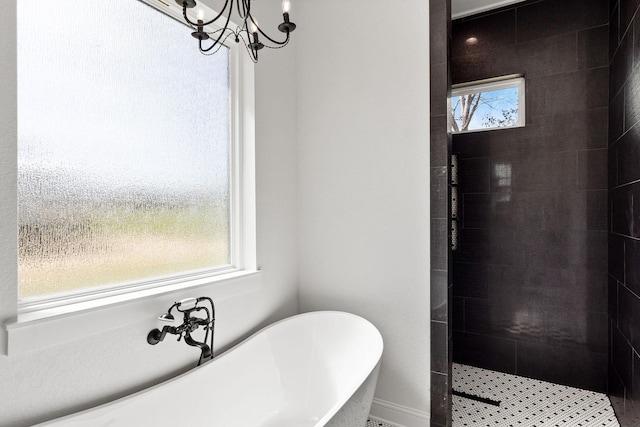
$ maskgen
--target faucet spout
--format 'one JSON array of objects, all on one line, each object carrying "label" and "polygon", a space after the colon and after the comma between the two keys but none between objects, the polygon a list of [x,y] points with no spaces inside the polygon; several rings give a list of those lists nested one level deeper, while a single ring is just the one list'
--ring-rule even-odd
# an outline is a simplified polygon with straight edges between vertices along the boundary
[{"label": "faucet spout", "polygon": [[185,343],[191,346],[198,347],[201,351],[201,355],[199,365],[204,361],[212,358],[212,352],[210,346],[202,342],[197,341],[192,338],[190,334],[186,334],[185,337]]}]

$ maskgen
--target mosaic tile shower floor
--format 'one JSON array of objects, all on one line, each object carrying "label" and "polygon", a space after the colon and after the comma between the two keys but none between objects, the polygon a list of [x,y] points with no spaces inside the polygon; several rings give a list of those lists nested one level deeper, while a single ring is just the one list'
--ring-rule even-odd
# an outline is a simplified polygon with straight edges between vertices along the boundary
[{"label": "mosaic tile shower floor", "polygon": [[453,396],[453,427],[487,427],[491,426],[506,427],[598,427],[620,427],[608,398],[605,394],[580,389],[459,364],[453,364],[453,388],[457,391],[501,402],[497,406],[458,396]]},{"label": "mosaic tile shower floor", "polygon": [[369,418],[367,421],[366,427],[395,427],[391,425],[378,420],[377,419]]}]

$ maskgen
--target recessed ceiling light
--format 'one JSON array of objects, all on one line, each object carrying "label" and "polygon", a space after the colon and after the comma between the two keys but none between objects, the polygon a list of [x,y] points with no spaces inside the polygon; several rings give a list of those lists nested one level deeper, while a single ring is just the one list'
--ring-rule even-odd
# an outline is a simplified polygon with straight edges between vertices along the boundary
[{"label": "recessed ceiling light", "polygon": [[474,45],[478,43],[478,39],[475,37],[470,37],[464,42],[468,45]]}]

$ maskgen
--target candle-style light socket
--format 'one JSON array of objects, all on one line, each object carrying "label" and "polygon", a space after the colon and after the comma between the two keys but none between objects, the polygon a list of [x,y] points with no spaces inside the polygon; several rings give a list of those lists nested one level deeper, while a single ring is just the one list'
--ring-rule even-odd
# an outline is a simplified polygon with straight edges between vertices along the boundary
[{"label": "candle-style light socket", "polygon": [[197,29],[198,30],[191,33],[192,37],[193,37],[200,40],[200,41],[209,39],[209,35],[205,32],[204,32],[202,24],[203,24],[203,21],[199,19],[197,22],[198,24]]},{"label": "candle-style light socket", "polygon": [[264,44],[259,41],[257,32],[253,32],[255,33],[252,33],[253,41],[250,45],[251,49],[255,51],[257,51],[263,48],[264,48]]},{"label": "candle-style light socket", "polygon": [[181,7],[186,8],[194,8],[196,5],[196,1],[194,0],[175,0],[177,4]]},{"label": "candle-style light socket", "polygon": [[289,33],[295,30],[297,24],[290,22],[289,13],[284,11],[283,16],[285,21],[278,26],[279,31],[283,32],[284,33]]}]

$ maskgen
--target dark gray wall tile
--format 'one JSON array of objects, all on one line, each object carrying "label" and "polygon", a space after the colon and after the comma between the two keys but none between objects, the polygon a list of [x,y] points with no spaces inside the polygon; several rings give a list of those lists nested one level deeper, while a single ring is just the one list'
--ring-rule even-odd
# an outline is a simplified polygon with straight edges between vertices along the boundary
[{"label": "dark gray wall tile", "polygon": [[586,191],[587,201],[586,205],[587,209],[587,229],[592,230],[608,230],[607,216],[608,208],[608,192],[605,190]]},{"label": "dark gray wall tile", "polygon": [[431,219],[431,270],[442,270],[446,271],[448,268],[448,254],[449,250],[448,239],[448,219]]},{"label": "dark gray wall tile", "polygon": [[458,297],[453,297],[452,302],[453,300],[453,331],[464,331],[464,305],[465,301],[464,298]]},{"label": "dark gray wall tile", "polygon": [[449,7],[446,1],[429,1],[430,13],[430,17],[434,17],[430,21],[429,29],[430,39],[430,64],[446,64],[448,59],[448,33],[447,29],[448,21],[447,17],[450,13]]},{"label": "dark gray wall tile", "polygon": [[527,342],[518,342],[517,357],[518,375],[539,378],[548,381],[602,392],[606,392],[607,372],[607,355],[590,351],[584,347],[563,347],[543,345]]},{"label": "dark gray wall tile", "polygon": [[431,158],[430,159],[432,166],[447,166],[448,162],[448,142],[446,130],[447,128],[447,115],[441,115],[439,116],[431,116],[430,123],[430,138],[431,142],[430,151]]},{"label": "dark gray wall tile", "polygon": [[574,293],[575,297],[573,305],[576,309],[583,310],[590,312],[607,313],[608,309],[608,277],[606,268],[593,269],[588,267],[586,268],[575,268],[576,282]]},{"label": "dark gray wall tile", "polygon": [[619,188],[610,191],[611,211],[611,231],[616,234],[629,236],[633,236],[632,230],[635,231],[634,220],[633,222],[634,206],[634,196],[637,196],[639,192],[635,189],[636,185],[632,184],[627,187]]},{"label": "dark gray wall tile", "polygon": [[448,369],[448,349],[447,345],[448,339],[447,323],[445,322],[431,321],[431,371],[434,372],[446,373]]},{"label": "dark gray wall tile", "polygon": [[497,371],[516,374],[516,363],[515,359],[516,347],[516,343],[514,340],[499,338],[492,336],[480,335],[454,331],[453,337],[454,359],[457,363],[467,364]]},{"label": "dark gray wall tile", "polygon": [[[624,286],[621,286],[618,291],[619,292],[618,307],[618,327],[627,342],[628,341],[634,349],[640,348],[640,299]],[[630,385],[625,382],[626,387]]]},{"label": "dark gray wall tile", "polygon": [[637,10],[640,5],[640,0],[620,0],[619,4],[620,8],[620,30],[623,34],[631,24],[633,18]]},{"label": "dark gray wall tile", "polygon": [[431,426],[451,426],[450,414],[451,402],[450,398],[451,396],[450,390],[451,386],[448,375],[431,371],[431,412]]},{"label": "dark gray wall tile", "polygon": [[599,1],[564,0],[560,1],[546,1],[527,4],[517,9],[517,39],[519,43],[565,33],[607,24],[609,15],[607,2]]},{"label": "dark gray wall tile", "polygon": [[632,354],[632,381],[630,393],[631,399],[636,406],[640,403],[640,359],[634,351]]},{"label": "dark gray wall tile", "polygon": [[485,264],[459,263],[454,263],[453,268],[453,295],[460,296],[480,298],[488,298],[488,285],[492,277],[491,267]]},{"label": "dark gray wall tile", "polygon": [[[451,57],[465,56],[496,49],[515,44],[516,38],[515,26],[516,20],[515,9],[505,11],[487,15],[480,19],[472,19],[465,21],[455,21],[452,26],[452,32],[454,35],[451,46]],[[476,38],[476,42],[471,44],[468,40],[473,37]]]},{"label": "dark gray wall tile", "polygon": [[[624,240],[624,284],[628,289],[637,295],[640,295],[640,262],[637,261],[640,259],[640,241],[632,239],[626,238]],[[640,322],[640,316],[636,319]],[[638,324],[638,328],[640,328],[640,324]]]},{"label": "dark gray wall tile", "polygon": [[594,190],[592,191],[552,191],[541,193],[539,202],[543,209],[544,213],[544,217],[543,228],[551,230],[607,230],[607,190]]},{"label": "dark gray wall tile", "polygon": [[545,191],[572,190],[576,189],[576,179],[577,157],[576,153],[567,151],[559,153],[523,153],[514,161],[512,169],[512,185],[513,191]]},{"label": "dark gray wall tile", "polygon": [[611,95],[616,95],[620,90],[627,79],[631,74],[633,63],[633,36],[631,32],[627,32],[624,36],[619,46],[616,50],[610,64],[610,83],[609,90]]},{"label": "dark gray wall tile", "polygon": [[[526,71],[526,78],[532,78],[576,71],[579,65],[578,58],[578,47],[576,33],[566,33],[558,35],[539,39],[517,45],[517,58],[519,66]],[[607,65],[606,61],[603,65]]]},{"label": "dark gray wall tile", "polygon": [[449,177],[446,166],[430,167],[431,175],[431,192],[430,197],[431,203],[430,207],[431,211],[431,218],[447,219],[448,211],[449,183]]},{"label": "dark gray wall tile", "polygon": [[606,190],[608,188],[607,149],[596,149],[598,150],[578,151],[577,172],[577,189],[597,190],[600,189]]},{"label": "dark gray wall tile", "polygon": [[640,127],[636,126],[623,135],[616,145],[616,164],[612,166],[617,168],[617,182],[622,184],[631,182],[640,179]]},{"label": "dark gray wall tile", "polygon": [[446,62],[441,64],[431,65],[430,70],[430,88],[431,92],[430,97],[431,101],[430,106],[432,116],[446,116],[448,112],[447,110],[448,76],[448,66]]},{"label": "dark gray wall tile", "polygon": [[617,317],[618,319],[618,281],[610,275],[608,281],[608,312],[611,324],[616,328],[618,324]]},{"label": "dark gray wall tile", "polygon": [[448,318],[448,295],[449,297],[448,275],[447,271],[432,270],[430,275],[431,279],[431,290],[430,294],[431,300],[431,320],[443,322],[447,322]]},{"label": "dark gray wall tile", "polygon": [[624,133],[624,115],[625,111],[624,96],[624,92],[622,89],[612,100],[609,106],[609,120],[608,124],[609,132],[609,145],[611,145]]},{"label": "dark gray wall tile", "polygon": [[516,59],[518,56],[516,45],[511,44],[502,47],[485,51],[462,56],[452,57],[451,62],[451,72],[452,84],[466,83],[491,77],[497,77],[512,74],[523,74],[525,71],[521,66]]},{"label": "dark gray wall tile", "polygon": [[609,29],[609,58],[612,58],[616,51],[620,40],[620,36],[619,9],[620,11],[619,4],[620,3],[611,1],[615,6],[611,15],[610,14]]},{"label": "dark gray wall tile", "polygon": [[635,66],[640,62],[640,19],[637,14],[633,22],[633,62]]},{"label": "dark gray wall tile", "polygon": [[[617,30],[608,27],[609,6],[598,0],[569,0],[561,2],[544,0],[517,4],[499,11],[454,22],[453,44],[458,47],[450,65],[454,82],[477,80],[514,73],[524,74],[526,79],[526,126],[522,128],[455,135],[452,150],[461,158],[461,211],[460,250],[454,254],[454,359],[462,363],[553,380],[598,390],[606,390],[608,337],[607,298],[609,294],[607,269],[608,193],[609,134],[622,134],[624,117],[609,132],[609,92],[608,35]],[[507,37],[498,43],[494,38],[500,31],[510,35],[509,20],[504,28],[495,28],[497,17],[516,15],[516,43]],[[472,33],[486,44],[468,46],[463,43]],[[617,99],[618,111],[624,112],[624,98],[621,94]],[[528,349],[545,357],[527,357]],[[562,349],[557,361],[552,358],[556,348]],[[487,32],[487,38],[477,36],[479,29]]]},{"label": "dark gray wall tile", "polygon": [[607,24],[602,26],[593,28],[586,30],[578,31],[577,50],[578,48],[578,69],[609,66],[609,45],[608,40],[609,28]]},{"label": "dark gray wall tile", "polygon": [[632,356],[633,350],[625,337],[619,329],[614,327],[612,328],[611,343],[611,358],[614,369],[623,386],[630,390],[632,383]]},{"label": "dark gray wall tile", "polygon": [[471,132],[473,133],[455,134],[452,137],[452,143],[458,148],[455,154],[457,155],[459,159],[470,158],[488,157],[490,155],[491,133],[487,132]]},{"label": "dark gray wall tile", "polygon": [[608,238],[608,255],[609,259],[608,266],[609,274],[618,281],[624,282],[625,255],[624,254],[625,249],[624,246],[624,238],[615,234],[610,234]]},{"label": "dark gray wall tile", "polygon": [[465,193],[486,193],[490,191],[490,181],[491,175],[490,158],[475,158],[473,159],[459,159],[459,175],[460,187],[465,189]]},{"label": "dark gray wall tile", "polygon": [[635,126],[640,118],[640,104],[637,99],[640,99],[640,73],[637,69],[629,78],[624,86],[624,131],[628,130]]},{"label": "dark gray wall tile", "polygon": [[567,73],[528,79],[527,84],[527,114],[537,115],[563,113],[561,112],[586,110],[595,108],[606,107],[609,99],[608,66]]}]

